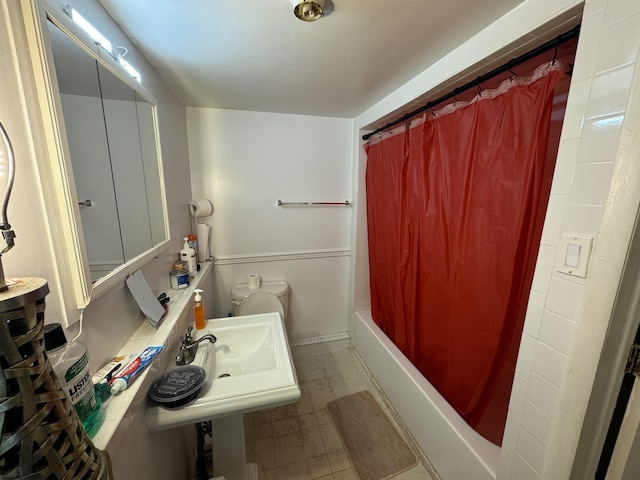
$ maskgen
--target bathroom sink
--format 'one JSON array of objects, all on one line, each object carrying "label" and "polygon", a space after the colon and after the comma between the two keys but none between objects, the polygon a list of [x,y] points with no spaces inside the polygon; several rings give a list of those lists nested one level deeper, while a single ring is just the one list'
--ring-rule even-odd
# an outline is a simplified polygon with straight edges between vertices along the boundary
[{"label": "bathroom sink", "polygon": [[217,343],[201,342],[192,365],[202,366],[206,373],[206,380],[197,397],[192,401],[180,407],[172,408],[151,404],[147,410],[147,422],[149,430],[156,431],[261,409],[271,408],[296,401],[301,395],[293,364],[283,323],[279,312],[208,320],[206,329],[198,332],[195,338],[211,333],[217,337]]}]

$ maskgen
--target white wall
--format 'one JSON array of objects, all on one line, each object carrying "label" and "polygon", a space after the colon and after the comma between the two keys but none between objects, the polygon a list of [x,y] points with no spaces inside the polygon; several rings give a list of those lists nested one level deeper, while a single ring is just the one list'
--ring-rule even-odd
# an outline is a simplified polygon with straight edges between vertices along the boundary
[{"label": "white wall", "polygon": [[187,111],[193,199],[208,198],[214,202],[214,215],[201,219],[212,226],[211,252],[216,258],[217,301],[215,308],[215,316],[225,316],[231,309],[230,289],[233,284],[245,282],[248,273],[257,273],[265,280],[285,280],[291,285],[290,339],[346,331],[349,308],[348,296],[350,229],[351,207],[277,207],[277,201],[350,201],[350,170],[351,120],[293,115],[198,108],[189,107]]},{"label": "white wall", "polygon": [[[499,479],[565,479],[569,476],[600,351],[606,332],[638,204],[639,180],[619,166],[620,160],[629,157],[632,142],[620,143],[621,132],[637,129],[636,120],[623,121],[639,52],[640,5],[634,0],[587,0],[555,174],[521,345],[498,473]],[[359,117],[355,127],[362,128],[436,85],[447,80],[456,71],[460,72],[531,32],[543,33],[549,23],[558,23],[570,8],[581,5],[576,1],[527,1],[503,18]],[[595,237],[595,248],[586,280],[562,274],[555,270],[556,258],[563,255],[558,246],[562,233]],[[359,208],[353,227],[357,231],[354,305],[366,307],[369,303],[366,270],[366,230],[366,217]],[[361,162],[353,169],[359,173],[359,198],[363,200],[364,156],[360,154]],[[526,35],[525,40],[539,43],[544,39]]]}]

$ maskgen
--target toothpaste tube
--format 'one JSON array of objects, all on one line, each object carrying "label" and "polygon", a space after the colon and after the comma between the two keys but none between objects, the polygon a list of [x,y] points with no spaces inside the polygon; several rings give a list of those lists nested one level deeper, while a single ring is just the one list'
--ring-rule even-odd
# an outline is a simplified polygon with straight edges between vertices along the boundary
[{"label": "toothpaste tube", "polygon": [[153,359],[164,347],[162,346],[149,346],[140,355],[133,360],[125,367],[114,376],[110,383],[111,387],[110,391],[112,395],[117,393],[126,389],[131,382],[150,364]]},{"label": "toothpaste tube", "polygon": [[92,382],[95,384],[100,384],[103,380],[110,381],[121,369],[125,367],[133,360],[137,357],[135,354],[128,354],[124,355],[120,355],[115,357],[92,376]]}]

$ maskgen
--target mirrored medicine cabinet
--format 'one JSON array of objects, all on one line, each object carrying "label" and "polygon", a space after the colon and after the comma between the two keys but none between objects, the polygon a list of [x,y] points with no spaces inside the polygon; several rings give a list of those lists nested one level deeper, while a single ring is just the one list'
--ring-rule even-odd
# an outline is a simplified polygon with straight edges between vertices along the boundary
[{"label": "mirrored medicine cabinet", "polygon": [[169,236],[155,98],[121,68],[114,58],[99,47],[60,10],[45,0],[31,0],[29,6],[23,8],[27,25],[30,16],[34,27],[28,40],[38,47],[39,57],[33,60],[35,78],[40,72],[43,80],[39,88],[39,102],[48,137],[49,160],[43,182],[52,182],[44,190],[55,197],[55,205],[47,205],[47,214],[52,222],[61,222],[59,235],[54,238],[57,263],[63,262],[75,284],[71,293],[78,308],[84,308],[88,302],[125,278],[169,246]]}]

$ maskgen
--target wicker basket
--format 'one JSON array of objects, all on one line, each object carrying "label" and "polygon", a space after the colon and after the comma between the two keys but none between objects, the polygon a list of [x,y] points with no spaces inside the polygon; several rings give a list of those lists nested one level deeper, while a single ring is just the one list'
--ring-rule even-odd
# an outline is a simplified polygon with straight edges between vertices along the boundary
[{"label": "wicker basket", "polygon": [[64,394],[45,352],[43,331],[45,304],[44,298],[49,290],[45,280],[33,278],[23,278],[21,282],[0,293],[0,364],[2,371],[0,378],[0,479],[36,479],[95,480],[111,479],[112,475],[108,455],[94,446],[86,433],[69,397]]}]

